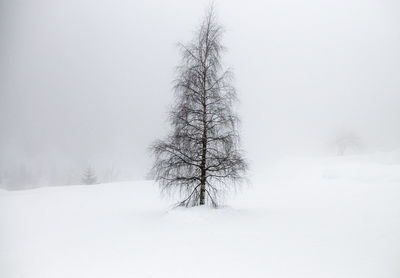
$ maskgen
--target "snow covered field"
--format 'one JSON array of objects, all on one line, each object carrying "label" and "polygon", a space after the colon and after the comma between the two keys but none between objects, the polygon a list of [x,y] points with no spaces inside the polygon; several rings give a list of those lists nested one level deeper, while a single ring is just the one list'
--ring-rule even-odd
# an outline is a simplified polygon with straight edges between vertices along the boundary
[{"label": "snow covered field", "polygon": [[287,158],[272,166],[266,167],[264,172],[253,177],[251,186],[227,201],[228,206],[218,209],[200,208],[168,210],[171,201],[160,199],[158,188],[150,181],[103,184],[92,186],[51,187],[15,192],[0,191],[0,278],[31,278],[172,277],[218,277],[323,278],[327,277],[350,278],[400,278],[400,152],[373,155],[315,158]]}]

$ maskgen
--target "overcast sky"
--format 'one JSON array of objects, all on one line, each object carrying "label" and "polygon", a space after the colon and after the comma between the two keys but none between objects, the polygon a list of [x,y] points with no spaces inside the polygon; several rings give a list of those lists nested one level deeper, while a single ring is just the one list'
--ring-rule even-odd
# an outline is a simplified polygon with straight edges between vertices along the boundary
[{"label": "overcast sky", "polygon": [[[151,159],[146,149],[153,140],[165,135],[168,128],[166,117],[169,106],[172,102],[172,83],[179,56],[176,42],[189,42],[210,1],[46,0],[0,0],[0,166],[4,169],[25,165],[39,170],[65,172],[91,164],[106,168],[113,165],[121,171],[126,178],[143,179],[151,166]],[[339,133],[350,132],[359,135],[366,151],[389,150],[400,147],[400,3],[395,0],[342,0],[328,1],[314,0],[232,1],[215,1],[219,20],[226,29],[224,43],[228,49],[223,62],[234,70],[240,103],[239,110],[242,120],[242,140],[253,170],[260,172],[269,160],[288,154],[310,154],[327,152],[329,144]]]}]

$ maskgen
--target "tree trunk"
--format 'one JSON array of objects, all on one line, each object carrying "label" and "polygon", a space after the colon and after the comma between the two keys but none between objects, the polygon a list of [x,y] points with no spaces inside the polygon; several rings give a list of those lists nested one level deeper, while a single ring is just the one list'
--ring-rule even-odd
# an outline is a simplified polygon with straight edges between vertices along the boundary
[{"label": "tree trunk", "polygon": [[203,70],[203,82],[202,87],[203,92],[202,96],[203,112],[203,126],[202,147],[202,151],[201,172],[201,176],[200,197],[200,205],[204,205],[205,203],[206,183],[206,166],[207,144],[207,116],[206,93],[206,83],[207,69],[205,65],[206,65],[208,53],[208,33],[207,31],[206,43],[206,47],[205,56],[203,64],[204,69]]},{"label": "tree trunk", "polygon": [[202,147],[202,151],[201,172],[201,176],[200,183],[201,181],[200,190],[200,205],[204,205],[205,203],[205,198],[206,188],[205,190],[206,182],[206,163],[207,143],[207,121],[206,112],[207,112],[205,91],[204,89],[203,96],[203,128]]},{"label": "tree trunk", "polygon": [[[204,205],[205,203],[205,178],[203,178],[201,179],[200,194],[200,201],[199,205]],[[202,171],[202,177],[203,175],[203,169]],[[204,175],[205,177],[205,174]]]}]

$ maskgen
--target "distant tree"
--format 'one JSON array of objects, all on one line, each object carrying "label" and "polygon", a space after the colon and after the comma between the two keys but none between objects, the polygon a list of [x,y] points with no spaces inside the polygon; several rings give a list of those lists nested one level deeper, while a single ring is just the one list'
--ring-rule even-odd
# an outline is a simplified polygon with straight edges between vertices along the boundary
[{"label": "distant tree", "polygon": [[239,147],[239,135],[237,129],[238,119],[233,110],[233,105],[236,100],[235,88],[231,85],[232,73],[228,70],[224,70],[221,63],[221,55],[224,49],[221,43],[222,27],[217,23],[213,6],[208,11],[192,42],[186,45],[181,45],[182,62],[177,71],[177,78],[175,82],[175,90],[176,98],[175,103],[170,113],[170,119],[172,130],[166,139],[157,141],[150,147],[155,157],[155,161],[152,171],[153,176],[159,183],[162,190],[171,193],[179,193],[183,199],[178,205],[187,207],[208,204],[218,206],[218,197],[233,188],[242,180],[247,168],[247,164]]},{"label": "distant tree", "polygon": [[334,142],[334,146],[335,146],[337,153],[337,155],[341,156],[345,155],[348,151],[353,151],[353,152],[361,149],[361,138],[355,134],[350,132],[345,132],[347,133],[343,133],[336,138]]},{"label": "distant tree", "polygon": [[33,188],[37,187],[39,183],[39,178],[38,173],[28,166],[24,164],[19,164],[4,171],[3,176],[2,187],[12,190],[17,190]]},{"label": "distant tree", "polygon": [[114,167],[116,166],[112,165],[110,167],[105,170],[102,180],[104,182],[111,182],[117,180],[119,173],[119,171]]},{"label": "distant tree", "polygon": [[82,183],[88,185],[96,184],[97,182],[97,178],[93,169],[91,168],[93,167],[88,167],[84,172],[82,179]]}]

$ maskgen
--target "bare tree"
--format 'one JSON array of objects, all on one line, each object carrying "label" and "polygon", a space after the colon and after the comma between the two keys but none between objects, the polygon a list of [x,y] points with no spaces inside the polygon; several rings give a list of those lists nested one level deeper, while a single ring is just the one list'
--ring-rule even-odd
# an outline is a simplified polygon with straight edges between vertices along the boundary
[{"label": "bare tree", "polygon": [[334,142],[334,145],[337,151],[337,156],[341,156],[345,155],[346,152],[360,150],[361,148],[361,138],[355,134],[350,132],[343,132],[339,137],[338,135]]},{"label": "bare tree", "polygon": [[175,82],[175,103],[170,113],[170,121],[173,129],[166,139],[155,142],[151,147],[156,159],[152,171],[162,190],[174,193],[178,192],[184,198],[178,205],[187,207],[208,204],[216,207],[220,196],[237,185],[242,180],[247,168],[247,165],[239,148],[238,119],[233,110],[233,105],[236,100],[235,88],[231,85],[232,73],[228,70],[224,70],[221,63],[221,55],[224,49],[221,43],[222,28],[216,21],[214,9],[210,7],[192,42],[186,45],[180,45],[182,57],[182,63],[177,69],[177,78]]}]

